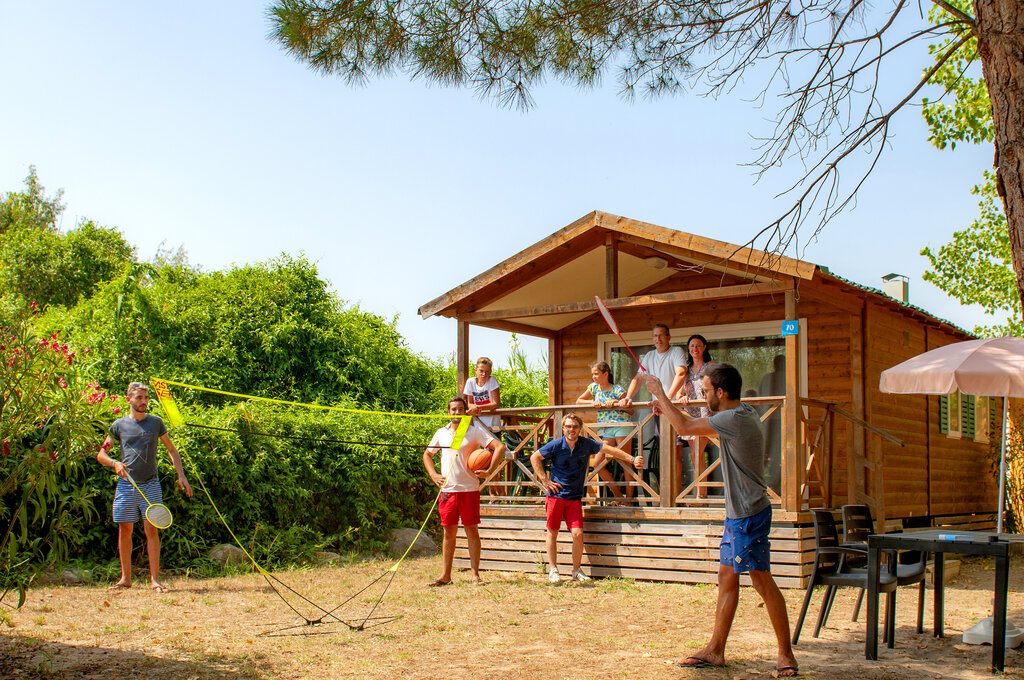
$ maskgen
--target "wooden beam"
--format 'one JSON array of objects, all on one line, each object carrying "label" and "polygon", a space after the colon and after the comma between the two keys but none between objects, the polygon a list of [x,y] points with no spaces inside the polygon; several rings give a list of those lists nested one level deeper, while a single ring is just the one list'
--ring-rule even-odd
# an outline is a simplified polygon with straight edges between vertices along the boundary
[{"label": "wooden beam", "polygon": [[[549,338],[548,347],[549,391],[549,404],[560,404],[562,391],[561,388],[562,364],[562,343],[561,336],[556,334],[553,338]],[[556,426],[556,432],[559,430]]]},{"label": "wooden beam", "polygon": [[469,323],[458,319],[457,324],[456,360],[457,366],[457,378],[458,384],[456,387],[457,392],[462,390],[468,378],[469,352]]},{"label": "wooden beam", "polygon": [[[799,352],[799,334],[785,336],[786,368],[786,390],[782,421],[782,474],[781,495],[783,508],[789,511],[797,511],[801,509],[802,502],[800,491],[803,487],[806,462],[803,456],[805,452],[801,434],[800,370],[801,358]],[[799,321],[799,316],[795,290],[787,290],[785,294],[785,312],[787,321]]]},{"label": "wooden beam", "polygon": [[[712,300],[752,296],[785,292],[792,289],[792,282],[776,282],[755,283],[664,293],[639,295],[605,300],[606,306],[610,309],[620,309],[703,300]],[[592,300],[548,305],[481,311],[460,315],[458,319],[470,323],[478,323],[491,320],[540,316],[597,311],[596,303]]]},{"label": "wooden beam", "polygon": [[610,232],[606,234],[605,243],[606,266],[605,267],[605,298],[618,298],[618,259],[617,238],[614,233]]},{"label": "wooden beam", "polygon": [[777,280],[779,276],[760,274],[756,273],[757,267],[741,267],[724,263],[717,260],[710,260],[705,256],[679,248],[675,248],[641,238],[625,235],[619,235],[619,241],[623,244],[629,244],[633,246],[665,257],[677,263],[676,268],[680,270],[680,264],[688,267],[704,269],[723,274],[727,274],[758,282]]},{"label": "wooden beam", "polygon": [[502,320],[492,320],[490,321],[480,322],[473,324],[483,327],[541,338],[549,339],[559,336],[557,331],[545,328],[537,327],[522,323]]},{"label": "wooden beam", "polygon": [[754,268],[759,268],[757,264],[767,255],[770,259],[770,267],[763,267],[765,270],[805,279],[812,278],[817,265],[780,255],[767,254],[763,251],[703,237],[597,211],[595,215],[595,224],[625,234],[646,239],[675,248],[688,250],[694,253],[707,256],[710,261],[728,262],[741,267],[748,263]]}]

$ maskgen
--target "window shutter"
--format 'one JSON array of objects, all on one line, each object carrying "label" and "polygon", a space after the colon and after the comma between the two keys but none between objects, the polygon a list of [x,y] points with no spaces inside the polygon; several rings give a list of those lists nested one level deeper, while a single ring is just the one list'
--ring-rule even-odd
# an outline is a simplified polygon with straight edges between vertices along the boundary
[{"label": "window shutter", "polygon": [[949,400],[948,395],[939,395],[939,421],[940,433],[944,434],[948,434],[949,418]]},{"label": "window shutter", "polygon": [[961,402],[961,432],[963,437],[973,439],[975,434],[975,400],[973,396],[967,395],[962,395]]}]

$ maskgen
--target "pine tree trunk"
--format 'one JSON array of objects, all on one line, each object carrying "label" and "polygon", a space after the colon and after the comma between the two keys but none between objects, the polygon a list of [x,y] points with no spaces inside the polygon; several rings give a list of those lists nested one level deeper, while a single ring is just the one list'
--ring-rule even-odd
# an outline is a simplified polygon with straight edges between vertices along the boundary
[{"label": "pine tree trunk", "polygon": [[1024,303],[1024,2],[1020,0],[974,0],[980,56],[993,110],[993,121],[996,153],[994,163],[998,174],[997,187],[1004,204],[1019,295]]}]

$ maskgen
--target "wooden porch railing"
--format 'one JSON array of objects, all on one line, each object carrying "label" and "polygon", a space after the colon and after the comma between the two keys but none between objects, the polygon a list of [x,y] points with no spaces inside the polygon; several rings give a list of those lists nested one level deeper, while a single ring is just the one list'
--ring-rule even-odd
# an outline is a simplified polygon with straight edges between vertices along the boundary
[{"label": "wooden porch railing", "polygon": [[[634,413],[647,411],[646,417],[609,425],[596,423],[597,407],[590,405],[561,405],[497,410],[503,422],[494,432],[505,440],[509,450],[507,460],[485,480],[484,503],[542,503],[544,494],[533,473],[528,456],[552,437],[561,436],[561,421],[566,413],[576,412],[584,419],[584,435],[598,439],[604,427],[632,427],[628,441],[622,447],[634,454],[642,451],[646,462],[640,472],[607,459],[587,473],[587,499],[589,503],[655,507],[694,506],[724,506],[719,460],[716,455],[691,455],[685,486],[677,448],[677,436],[666,416],[658,418],[658,437],[643,435],[656,417],[649,412],[650,402],[634,403]],[[832,474],[835,459],[837,417],[847,422],[848,501],[869,504],[880,521],[884,521],[883,469],[881,452],[883,439],[903,446],[903,441],[827,401],[802,398],[797,436],[783,437],[782,424],[787,423],[785,397],[753,397],[743,400],[758,409],[765,424],[768,492],[773,504],[790,511],[833,506]],[[599,474],[603,468],[615,470],[623,478],[605,482]],[[628,491],[622,499],[609,492],[612,486]],[[858,437],[868,440],[865,453],[859,454]],[[785,507],[787,497],[797,498],[796,507]],[[796,445],[788,450],[784,442],[793,441]],[[691,405],[699,406],[705,403],[694,401]],[[719,442],[711,440],[716,449]]]}]

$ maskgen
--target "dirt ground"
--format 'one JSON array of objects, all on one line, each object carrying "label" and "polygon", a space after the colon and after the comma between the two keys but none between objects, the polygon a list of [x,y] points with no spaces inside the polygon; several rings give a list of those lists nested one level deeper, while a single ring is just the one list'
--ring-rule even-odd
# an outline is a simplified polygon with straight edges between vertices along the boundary
[{"label": "dirt ground", "polygon": [[[543,575],[486,573],[486,586],[469,585],[467,573],[457,573],[453,586],[426,589],[424,585],[439,573],[440,557],[408,561],[398,570],[374,616],[398,618],[354,631],[342,624],[290,627],[302,622],[257,575],[201,580],[169,577],[170,594],[156,594],[140,579],[130,591],[109,591],[105,585],[42,588],[31,591],[26,605],[0,619],[0,678],[143,678],[197,680],[211,678],[427,678],[636,679],[767,679],[774,668],[775,649],[770,626],[755,591],[744,587],[724,669],[684,670],[671,665],[703,644],[712,628],[715,588],[607,579],[584,585],[549,585]],[[928,590],[925,635],[915,634],[916,586],[899,590],[896,649],[881,647],[877,663],[864,660],[864,623],[850,623],[856,591],[840,592],[827,626],[817,640],[811,636],[822,593],[817,593],[796,650],[803,677],[829,679],[990,678],[991,648],[963,645],[958,634],[988,612],[993,573],[984,560],[964,561],[960,576],[946,587],[946,638],[936,640],[930,633],[932,598]],[[390,576],[390,562],[361,562],[346,566],[279,573],[280,580],[327,609],[357,595],[336,614],[354,623],[366,617]],[[1018,568],[1011,574],[1010,621],[1024,625],[1024,573]],[[1007,652],[1007,676],[1024,678],[1024,646]],[[804,592],[786,590],[791,622],[795,622]],[[387,575],[366,590],[358,592],[382,574]]]}]

